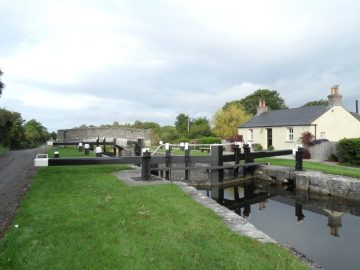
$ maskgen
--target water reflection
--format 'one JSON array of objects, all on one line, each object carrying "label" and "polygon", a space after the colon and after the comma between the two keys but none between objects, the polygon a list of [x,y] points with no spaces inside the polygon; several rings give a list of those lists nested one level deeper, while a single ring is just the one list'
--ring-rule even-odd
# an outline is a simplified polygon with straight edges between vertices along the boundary
[{"label": "water reflection", "polygon": [[310,195],[306,192],[297,191],[291,186],[276,185],[260,181],[254,180],[239,182],[227,188],[215,187],[208,191],[208,195],[241,216],[250,219],[255,226],[279,242],[292,246],[327,269],[359,269],[360,261],[358,254],[358,247],[360,243],[360,200],[351,200],[344,198],[338,198],[321,195]]},{"label": "water reflection", "polygon": [[306,192],[296,191],[293,186],[286,186],[279,184],[264,182],[255,179],[236,183],[231,187],[212,187],[208,195],[215,200],[229,209],[246,218],[250,218],[253,205],[258,204],[258,210],[266,210],[269,198],[287,205],[294,207],[295,219],[297,223],[302,223],[306,217],[304,214],[303,209],[316,213],[320,215],[326,216],[328,220],[327,225],[330,229],[330,235],[339,237],[339,228],[342,227],[342,217],[344,213],[348,213],[359,216],[360,212],[360,201],[350,200],[343,198],[337,198],[320,195],[312,195],[312,197]]}]

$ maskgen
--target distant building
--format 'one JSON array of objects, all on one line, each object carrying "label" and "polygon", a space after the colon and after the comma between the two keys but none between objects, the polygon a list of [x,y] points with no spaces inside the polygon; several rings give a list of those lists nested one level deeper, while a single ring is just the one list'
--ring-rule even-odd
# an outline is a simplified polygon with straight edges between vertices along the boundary
[{"label": "distant building", "polygon": [[300,144],[300,138],[304,132],[310,132],[317,139],[326,139],[330,141],[338,141],[344,138],[353,138],[360,137],[360,116],[355,113],[347,111],[342,105],[342,97],[339,93],[338,85],[331,88],[331,93],[328,97],[328,105],[306,107],[269,111],[264,100],[260,100],[257,109],[257,114],[251,119],[242,125],[238,127],[238,134],[243,136],[244,140],[253,144],[255,143],[260,144],[266,149],[272,146],[276,149],[290,149],[299,144]]}]

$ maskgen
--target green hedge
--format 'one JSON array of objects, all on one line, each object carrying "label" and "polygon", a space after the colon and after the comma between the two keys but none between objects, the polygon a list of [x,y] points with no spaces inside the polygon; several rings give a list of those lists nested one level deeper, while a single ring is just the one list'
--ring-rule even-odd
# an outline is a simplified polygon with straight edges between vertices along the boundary
[{"label": "green hedge", "polygon": [[199,143],[202,144],[217,144],[221,143],[221,138],[215,137],[203,137],[199,139]]},{"label": "green hedge", "polygon": [[347,138],[340,140],[337,145],[337,151],[338,157],[340,162],[351,165],[356,166],[360,166],[360,138],[346,139]]}]

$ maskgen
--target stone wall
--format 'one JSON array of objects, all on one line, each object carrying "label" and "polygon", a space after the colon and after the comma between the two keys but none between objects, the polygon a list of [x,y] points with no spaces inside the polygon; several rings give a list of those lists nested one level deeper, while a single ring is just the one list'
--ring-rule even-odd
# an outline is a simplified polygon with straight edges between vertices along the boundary
[{"label": "stone wall", "polygon": [[273,166],[260,166],[255,170],[255,175],[258,179],[282,182],[294,181],[297,190],[307,191],[311,194],[321,194],[356,199],[360,199],[360,181],[359,179],[343,176],[333,175],[312,171],[295,171],[289,167]]},{"label": "stone wall", "polygon": [[126,127],[108,127],[104,128],[85,128],[63,129],[57,131],[58,141],[80,141],[84,139],[91,139],[99,137],[101,138],[105,137],[106,138],[121,138],[135,140],[140,137],[144,138],[145,144],[149,144],[151,140],[151,129],[138,129]]}]

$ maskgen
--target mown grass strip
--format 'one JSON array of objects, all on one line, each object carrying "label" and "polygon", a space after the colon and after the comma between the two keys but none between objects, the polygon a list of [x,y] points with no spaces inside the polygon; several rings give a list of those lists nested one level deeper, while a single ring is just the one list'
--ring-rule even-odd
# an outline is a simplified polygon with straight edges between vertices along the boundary
[{"label": "mown grass strip", "polygon": [[[307,161],[303,161],[303,168],[306,170],[313,170],[336,175],[348,176],[358,178],[360,178],[360,168],[347,167],[334,165],[330,165],[319,163]],[[259,158],[261,159],[256,159],[256,162],[267,162],[273,165],[286,166],[291,167],[295,167],[295,162],[296,161],[287,159],[269,158]]]},{"label": "mown grass strip", "polygon": [[77,166],[49,167],[39,169],[33,185],[22,204],[18,214],[7,234],[0,242],[0,269],[207,269],[305,269],[307,268],[287,251],[274,244],[262,244],[252,239],[240,236],[231,232],[214,212],[199,205],[177,187],[171,184],[152,186],[128,187],[110,173],[126,168],[118,165],[104,165],[102,166]]},{"label": "mown grass strip", "polygon": [[79,151],[77,148],[71,147],[50,147],[48,150],[49,159],[54,157],[54,152],[57,151],[59,152],[61,158],[62,157],[95,157],[96,155],[92,150],[91,152],[90,150],[89,155],[85,155],[85,154],[84,150],[80,152]]}]

